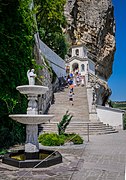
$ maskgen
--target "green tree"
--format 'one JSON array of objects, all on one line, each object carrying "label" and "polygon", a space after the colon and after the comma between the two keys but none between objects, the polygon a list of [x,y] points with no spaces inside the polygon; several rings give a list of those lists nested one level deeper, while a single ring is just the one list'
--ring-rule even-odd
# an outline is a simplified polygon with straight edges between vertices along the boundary
[{"label": "green tree", "polygon": [[25,127],[7,117],[11,113],[26,113],[26,106],[27,102],[26,98],[22,95],[16,90],[16,86],[28,83],[26,73],[28,69],[32,66],[31,60],[33,56],[33,47],[34,41],[33,37],[34,31],[34,22],[33,18],[32,13],[29,8],[30,0],[1,0],[0,5],[0,40],[1,38],[0,45],[0,102],[0,125],[1,123],[0,130],[0,148],[7,147],[15,143],[20,142],[24,140],[25,132]]},{"label": "green tree", "polygon": [[67,52],[67,48],[68,44],[67,45],[66,39],[63,33],[62,28],[65,27],[66,23],[65,17],[64,14],[64,5],[66,1],[64,0],[35,0],[35,5],[36,5],[38,10],[36,15],[37,19],[38,27],[40,35],[40,37],[42,40],[44,42],[61,57],[64,58]]}]

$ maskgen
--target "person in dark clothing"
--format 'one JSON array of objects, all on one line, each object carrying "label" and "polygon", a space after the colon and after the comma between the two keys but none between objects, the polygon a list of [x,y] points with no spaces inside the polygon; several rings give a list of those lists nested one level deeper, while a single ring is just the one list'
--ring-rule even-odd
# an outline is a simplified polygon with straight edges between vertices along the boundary
[{"label": "person in dark clothing", "polygon": [[72,102],[72,107],[74,105],[73,102],[73,92],[71,90],[69,93],[69,101]]}]

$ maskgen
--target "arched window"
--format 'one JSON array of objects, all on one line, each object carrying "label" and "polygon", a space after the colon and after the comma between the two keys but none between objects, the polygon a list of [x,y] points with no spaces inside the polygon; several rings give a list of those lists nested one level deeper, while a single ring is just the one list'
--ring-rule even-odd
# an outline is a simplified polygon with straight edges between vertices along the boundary
[{"label": "arched window", "polygon": [[79,67],[78,63],[73,63],[72,66],[72,71],[76,73],[77,72],[78,72]]},{"label": "arched window", "polygon": [[79,49],[76,49],[75,52],[78,57],[79,55]]},{"label": "arched window", "polygon": [[81,72],[85,71],[85,65],[83,63],[81,66]]}]

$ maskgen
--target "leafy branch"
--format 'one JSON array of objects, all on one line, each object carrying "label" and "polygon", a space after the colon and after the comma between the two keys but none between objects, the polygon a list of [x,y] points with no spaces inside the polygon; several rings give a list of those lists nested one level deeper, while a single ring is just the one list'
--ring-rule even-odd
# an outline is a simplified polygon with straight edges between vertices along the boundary
[{"label": "leafy branch", "polygon": [[3,102],[4,101],[8,110],[8,112],[9,114],[13,112],[14,109],[18,102],[16,99],[11,98],[7,95],[5,96],[0,98]]},{"label": "leafy branch", "polygon": [[64,134],[66,129],[70,122],[73,116],[73,115],[70,114],[69,111],[66,111],[66,113],[63,117],[61,121],[61,123],[60,121],[57,125],[58,129],[58,133],[59,135]]}]

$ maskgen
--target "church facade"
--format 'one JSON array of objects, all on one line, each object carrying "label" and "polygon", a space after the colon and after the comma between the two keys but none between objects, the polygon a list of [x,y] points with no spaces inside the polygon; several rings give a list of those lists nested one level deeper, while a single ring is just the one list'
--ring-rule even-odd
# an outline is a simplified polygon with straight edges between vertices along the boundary
[{"label": "church facade", "polygon": [[82,44],[78,44],[71,47],[71,57],[67,58],[66,61],[66,69],[67,75],[71,73],[74,75],[79,74],[82,79],[84,78],[86,88],[87,92],[87,96],[89,109],[89,113],[91,114],[93,108],[94,115],[96,112],[96,106],[99,105],[105,106],[106,103],[111,93],[111,91],[109,87],[108,86],[107,82],[103,77],[99,77],[96,73],[95,68],[96,65],[94,61],[90,58],[91,56],[86,47]]},{"label": "church facade", "polygon": [[67,73],[72,73],[70,72],[74,73],[78,72],[81,76],[85,76],[86,74],[90,73],[95,75],[95,64],[92,60],[88,58],[88,53],[86,48],[82,45],[74,45],[76,46],[72,46],[72,50],[71,57],[66,60],[66,69]]}]

